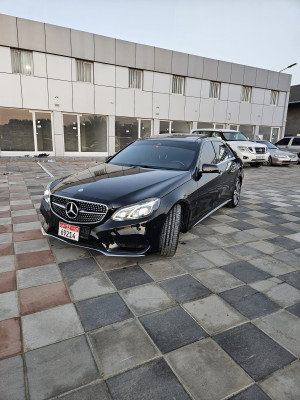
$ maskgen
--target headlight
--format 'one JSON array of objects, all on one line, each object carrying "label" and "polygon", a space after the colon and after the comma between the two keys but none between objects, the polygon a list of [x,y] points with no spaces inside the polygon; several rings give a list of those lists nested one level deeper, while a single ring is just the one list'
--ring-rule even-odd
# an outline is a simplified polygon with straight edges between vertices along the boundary
[{"label": "headlight", "polygon": [[289,156],[282,154],[275,153],[274,156],[274,157],[283,158],[288,158]]},{"label": "headlight", "polygon": [[47,204],[50,204],[50,194],[51,196],[50,185],[52,183],[49,183],[46,188],[44,192],[44,196],[43,196],[45,201],[46,201]]},{"label": "headlight", "polygon": [[149,216],[152,212],[158,209],[160,203],[160,199],[155,198],[151,198],[127,207],[124,207],[115,212],[111,218],[116,221],[132,220],[141,218]]},{"label": "headlight", "polygon": [[242,151],[249,152],[250,151],[248,147],[242,146],[238,146],[238,149]]}]

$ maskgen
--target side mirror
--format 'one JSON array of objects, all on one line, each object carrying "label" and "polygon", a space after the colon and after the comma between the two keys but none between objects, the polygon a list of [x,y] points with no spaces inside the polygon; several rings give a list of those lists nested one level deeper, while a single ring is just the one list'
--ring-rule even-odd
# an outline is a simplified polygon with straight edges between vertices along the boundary
[{"label": "side mirror", "polygon": [[218,173],[220,172],[218,166],[215,164],[203,164],[202,167],[202,173]]}]

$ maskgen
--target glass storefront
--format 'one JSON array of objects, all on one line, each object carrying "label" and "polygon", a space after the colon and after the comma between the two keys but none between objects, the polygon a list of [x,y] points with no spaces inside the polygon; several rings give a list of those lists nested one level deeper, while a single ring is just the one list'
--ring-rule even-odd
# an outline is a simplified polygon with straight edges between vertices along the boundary
[{"label": "glass storefront", "polygon": [[36,112],[35,113],[36,132],[37,138],[37,149],[38,151],[49,152],[53,151],[52,136],[52,132],[51,115],[50,113]]},{"label": "glass storefront", "polygon": [[65,152],[78,152],[78,130],[77,115],[68,114],[64,114],[63,116],[64,132],[64,136]]},{"label": "glass storefront", "polygon": [[137,139],[138,139],[138,126],[139,124],[137,119],[135,118],[116,117],[115,120],[115,148],[116,152],[126,146],[133,141]]},{"label": "glass storefront", "polygon": [[214,128],[214,124],[213,123],[203,122],[198,122],[197,125],[197,129],[212,129]]},{"label": "glass storefront", "polygon": [[152,121],[150,120],[140,120],[140,137],[142,138],[149,137],[151,136],[152,128]]},{"label": "glass storefront", "polygon": [[0,147],[1,151],[35,151],[34,137],[33,126],[33,118],[32,114],[29,110],[19,109],[14,109],[0,108]]},{"label": "glass storefront", "polygon": [[279,127],[261,126],[259,128],[259,138],[262,140],[271,141],[269,142],[276,143],[279,139],[280,129]]},{"label": "glass storefront", "polygon": [[190,131],[191,123],[186,121],[172,121],[171,130],[172,133],[190,133]]},{"label": "glass storefront", "polygon": [[170,133],[170,121],[160,121],[160,128],[159,133],[162,134],[166,134]]},{"label": "glass storefront", "polygon": [[101,116],[97,115],[81,115],[80,118],[80,127],[81,149],[82,152],[107,152],[107,121],[106,117]]},{"label": "glass storefront", "polygon": [[250,140],[254,140],[254,126],[252,125],[239,125],[239,130],[244,136]]}]

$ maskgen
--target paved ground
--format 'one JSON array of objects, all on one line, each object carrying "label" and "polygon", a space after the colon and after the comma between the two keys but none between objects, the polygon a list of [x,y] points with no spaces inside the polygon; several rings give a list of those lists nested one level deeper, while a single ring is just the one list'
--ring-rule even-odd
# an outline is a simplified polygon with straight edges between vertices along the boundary
[{"label": "paved ground", "polygon": [[[37,212],[44,187],[51,179],[35,162],[2,162],[0,167],[0,399],[5,400],[60,398],[66,400],[142,400],[230,399],[241,400],[297,400],[300,396],[300,166],[246,169],[241,205],[236,209],[224,208],[182,237],[176,257],[169,259],[154,256],[137,259],[110,258],[43,237]],[[82,167],[84,163],[43,163],[56,177]]]}]

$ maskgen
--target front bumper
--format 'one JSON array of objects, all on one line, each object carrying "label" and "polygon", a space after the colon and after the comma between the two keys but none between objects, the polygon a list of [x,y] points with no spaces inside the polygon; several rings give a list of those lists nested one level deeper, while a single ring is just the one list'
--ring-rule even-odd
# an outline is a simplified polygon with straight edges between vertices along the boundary
[{"label": "front bumper", "polygon": [[46,234],[69,244],[95,250],[108,256],[138,257],[155,252],[159,251],[159,241],[160,235],[166,216],[157,212],[157,211],[147,219],[139,220],[130,223],[130,221],[117,222],[110,219],[104,220],[104,222],[89,224],[82,224],[69,221],[68,224],[80,227],[79,238],[79,242],[58,236],[58,230],[59,222],[65,222],[53,213],[47,202],[43,199],[40,208],[41,212],[45,219],[42,226]]},{"label": "front bumper", "polygon": [[244,163],[253,163],[257,162],[258,163],[262,163],[267,162],[269,155],[268,153],[264,154],[255,154],[243,152],[240,157]]},{"label": "front bumper", "polygon": [[290,158],[276,157],[273,156],[272,159],[272,164],[275,165],[289,165],[293,162],[295,162],[298,160],[296,159],[294,160]]}]

